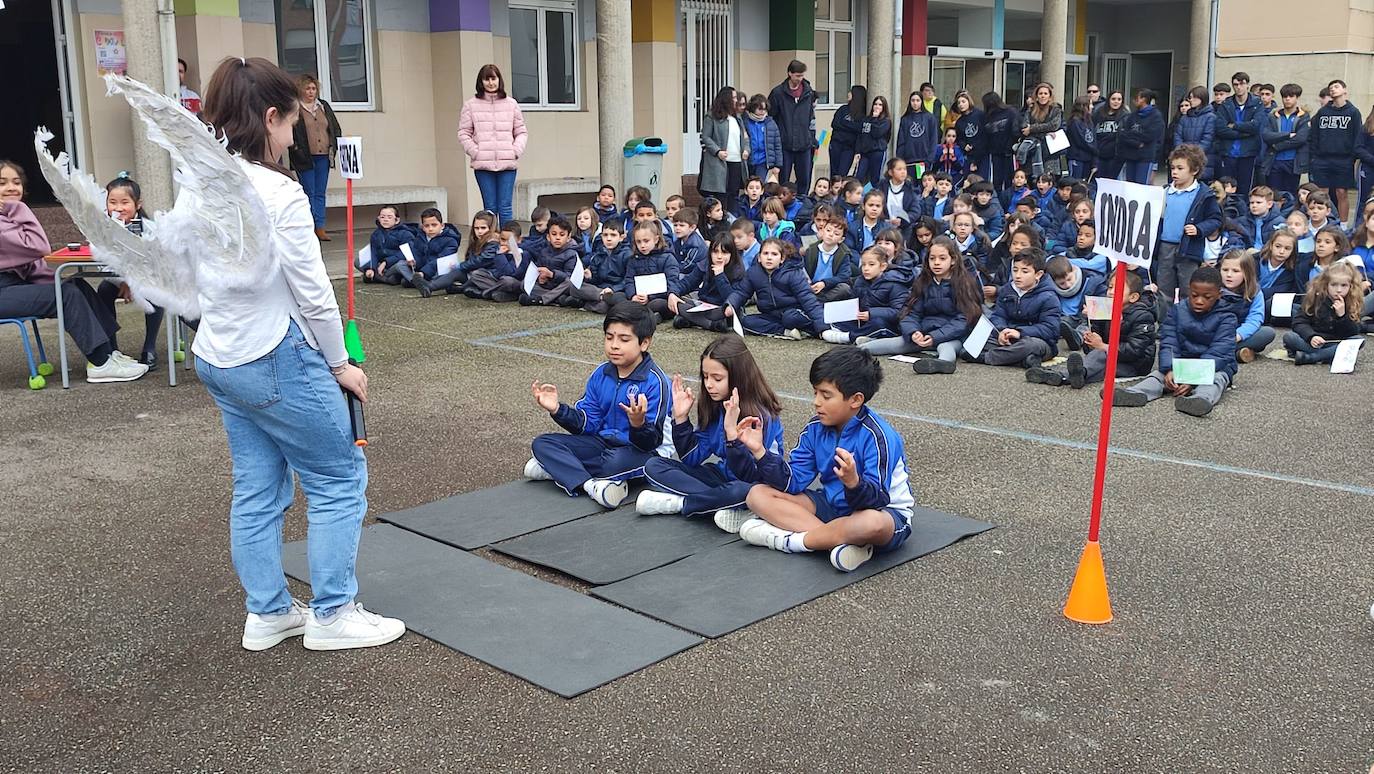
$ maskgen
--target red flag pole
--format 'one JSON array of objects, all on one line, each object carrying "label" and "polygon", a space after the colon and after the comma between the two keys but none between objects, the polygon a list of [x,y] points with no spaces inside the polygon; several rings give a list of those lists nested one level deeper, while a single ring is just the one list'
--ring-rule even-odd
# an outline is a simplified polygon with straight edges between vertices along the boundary
[{"label": "red flag pole", "polygon": [[355,256],[354,247],[353,192],[353,180],[349,177],[346,181],[346,217],[347,235],[346,239],[347,247],[347,320],[354,320],[354,264]]}]

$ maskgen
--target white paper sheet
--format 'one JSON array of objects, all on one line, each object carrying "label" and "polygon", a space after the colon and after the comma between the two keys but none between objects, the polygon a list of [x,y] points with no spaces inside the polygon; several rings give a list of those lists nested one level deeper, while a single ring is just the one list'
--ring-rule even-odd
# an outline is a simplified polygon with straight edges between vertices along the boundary
[{"label": "white paper sheet", "polygon": [[1050,133],[1045,136],[1046,147],[1051,155],[1057,154],[1069,148],[1070,142],[1066,131],[1062,129],[1057,131]]},{"label": "white paper sheet", "polygon": [[457,253],[448,255],[437,258],[437,272],[436,276],[446,274],[455,270],[459,263],[459,257]]},{"label": "white paper sheet", "polygon": [[571,283],[574,288],[581,288],[585,278],[585,268],[579,256],[576,262],[570,278]]},{"label": "white paper sheet", "polygon": [[523,279],[523,288],[526,295],[532,295],[534,289],[538,278],[538,268],[532,259],[528,265],[527,270]]},{"label": "white paper sheet", "polygon": [[990,337],[996,329],[986,315],[982,315],[978,322],[963,343],[963,348],[971,357],[976,358],[981,354]]},{"label": "white paper sheet", "polygon": [[744,330],[742,326],[740,311],[737,309],[733,309],[733,313],[731,317],[732,323],[732,327],[735,333],[742,338],[744,337]]},{"label": "white paper sheet", "polygon": [[413,253],[409,244],[402,243],[399,248],[405,260],[414,264],[415,260]]},{"label": "white paper sheet", "polygon": [[1292,316],[1296,293],[1275,293],[1272,298],[1271,305],[1271,314],[1275,317],[1282,317],[1287,318]]},{"label": "white paper sheet", "polygon": [[1335,357],[1331,366],[1330,372],[1334,374],[1353,372],[1360,347],[1363,343],[1364,337],[1340,341],[1337,347]]},{"label": "white paper sheet", "polygon": [[889,359],[898,362],[908,364],[914,364],[918,358],[908,355],[894,355],[889,357]]},{"label": "white paper sheet", "polygon": [[857,298],[824,303],[823,313],[824,323],[831,324],[840,322],[857,321],[859,312],[859,302]]},{"label": "white paper sheet", "polygon": [[668,289],[667,284],[666,275],[662,273],[647,275],[639,275],[635,277],[635,282],[636,294],[646,296],[652,296],[667,293]]},{"label": "white paper sheet", "polygon": [[702,302],[691,308],[686,310],[688,312],[703,312],[718,308],[720,306],[706,302]]},{"label": "white paper sheet", "polygon": [[1112,320],[1112,298],[1104,296],[1086,296],[1084,302],[1084,309],[1087,319],[1092,320]]},{"label": "white paper sheet", "polygon": [[364,246],[358,251],[355,264],[358,269],[365,270],[372,260],[370,244]]}]

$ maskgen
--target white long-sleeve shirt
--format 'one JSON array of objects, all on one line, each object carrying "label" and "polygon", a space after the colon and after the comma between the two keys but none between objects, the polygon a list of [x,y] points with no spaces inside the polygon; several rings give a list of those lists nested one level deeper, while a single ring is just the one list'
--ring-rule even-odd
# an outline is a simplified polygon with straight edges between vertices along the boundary
[{"label": "white long-sleeve shirt", "polygon": [[252,362],[273,351],[287,334],[290,321],[294,320],[312,347],[321,351],[331,368],[347,362],[340,313],[321,255],[308,200],[299,183],[278,172],[240,160],[265,205],[272,234],[270,246],[276,260],[273,267],[252,290],[233,290],[204,277],[200,280],[199,301],[203,316],[192,346],[194,354],[215,367],[230,368]]}]

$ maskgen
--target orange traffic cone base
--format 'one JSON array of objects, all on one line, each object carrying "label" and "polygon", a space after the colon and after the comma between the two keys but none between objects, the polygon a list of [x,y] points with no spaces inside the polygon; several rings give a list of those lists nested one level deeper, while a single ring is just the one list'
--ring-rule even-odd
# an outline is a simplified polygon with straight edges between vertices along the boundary
[{"label": "orange traffic cone base", "polygon": [[1086,544],[1080,557],[1072,587],[1063,612],[1066,617],[1076,622],[1087,624],[1105,624],[1113,619],[1105,577],[1105,571],[1099,542],[1091,541]]}]

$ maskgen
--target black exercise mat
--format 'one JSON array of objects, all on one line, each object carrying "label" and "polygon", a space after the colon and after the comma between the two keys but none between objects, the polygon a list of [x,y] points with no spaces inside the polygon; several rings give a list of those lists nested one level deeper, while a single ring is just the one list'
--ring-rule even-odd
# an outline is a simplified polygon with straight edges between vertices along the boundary
[{"label": "black exercise mat", "polygon": [[[390,525],[377,525],[364,529],[358,559],[359,601],[374,612],[404,620],[410,630],[569,699],[701,643],[700,638],[620,608]],[[305,540],[283,546],[283,559],[288,575],[309,583]]]},{"label": "black exercise mat", "polygon": [[736,540],[737,536],[716,527],[710,514],[688,518],[678,515],[639,515],[632,504],[611,512],[586,517],[493,545],[493,550],[536,564],[552,568],[596,585],[613,583]]},{"label": "black exercise mat", "polygon": [[459,548],[473,549],[604,511],[597,503],[587,496],[569,497],[551,481],[537,482],[521,480],[486,489],[452,496],[438,501],[402,511],[378,516],[379,520]]},{"label": "black exercise mat", "polygon": [[828,562],[828,551],[791,555],[739,541],[687,557],[679,562],[592,590],[591,594],[713,639],[906,562],[948,546],[961,539],[994,528],[992,524],[917,507],[912,519],[913,533],[898,551],[876,555],[852,574],[836,571]]}]

